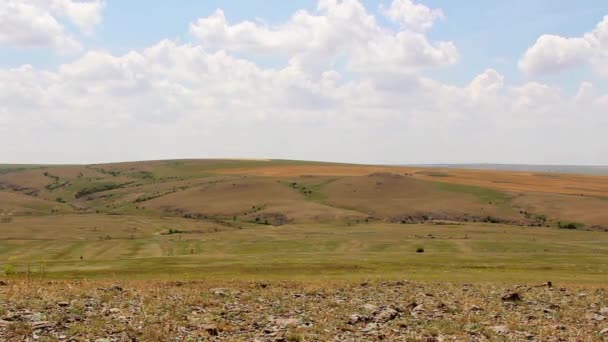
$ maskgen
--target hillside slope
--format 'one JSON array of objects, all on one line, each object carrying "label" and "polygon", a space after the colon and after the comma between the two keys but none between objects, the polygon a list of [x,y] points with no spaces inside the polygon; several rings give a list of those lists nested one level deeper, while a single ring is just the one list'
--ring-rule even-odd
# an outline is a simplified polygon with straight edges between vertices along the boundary
[{"label": "hillside slope", "polygon": [[237,226],[242,222],[275,225],[290,223],[323,222],[353,223],[367,221],[414,223],[437,220],[498,222],[522,225],[571,226],[604,229],[608,228],[608,176],[456,169],[358,165],[277,160],[173,160],[91,165],[57,166],[0,166],[0,215],[54,215],[64,213],[104,213],[116,215],[173,216],[212,221],[223,224]]}]

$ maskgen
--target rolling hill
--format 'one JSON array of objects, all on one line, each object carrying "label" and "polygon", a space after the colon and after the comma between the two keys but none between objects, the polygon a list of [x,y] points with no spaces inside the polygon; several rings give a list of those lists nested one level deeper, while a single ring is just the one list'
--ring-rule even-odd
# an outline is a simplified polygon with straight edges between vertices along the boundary
[{"label": "rolling hill", "polygon": [[559,226],[565,223],[587,228],[607,229],[608,223],[608,176],[446,168],[361,165],[275,160],[172,160],[108,164],[59,166],[13,165],[0,166],[0,214],[6,216],[74,214],[101,214],[208,219],[222,224],[237,226],[242,223],[277,225],[292,223],[368,222],[417,223],[429,221],[488,222],[527,225]]}]

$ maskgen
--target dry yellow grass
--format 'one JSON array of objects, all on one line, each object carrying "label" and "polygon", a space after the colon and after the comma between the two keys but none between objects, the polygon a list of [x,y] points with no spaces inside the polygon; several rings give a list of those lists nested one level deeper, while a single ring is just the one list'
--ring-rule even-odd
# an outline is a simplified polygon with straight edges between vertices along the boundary
[{"label": "dry yellow grass", "polygon": [[276,166],[249,168],[239,168],[223,169],[219,168],[216,172],[224,174],[245,174],[269,177],[292,177],[308,175],[323,176],[363,176],[375,173],[413,174],[417,178],[449,183],[471,185],[509,191],[558,193],[567,194],[579,194],[608,196],[608,176],[591,175],[554,174],[522,172],[483,170],[475,170],[436,168],[425,168],[386,166],[332,165],[287,165],[283,166]]},{"label": "dry yellow grass", "polygon": [[[118,283],[107,281],[46,282],[38,279],[12,281],[0,288],[0,338],[11,341],[36,339],[44,341],[67,340],[82,341],[102,338],[117,341],[205,341],[210,340],[233,341],[365,341],[369,340],[416,341],[601,341],[605,322],[602,318],[608,308],[606,289],[595,287],[508,286],[497,284],[420,283],[407,281],[327,282],[148,282],[126,281]],[[518,300],[504,300],[513,294],[517,294]]]}]

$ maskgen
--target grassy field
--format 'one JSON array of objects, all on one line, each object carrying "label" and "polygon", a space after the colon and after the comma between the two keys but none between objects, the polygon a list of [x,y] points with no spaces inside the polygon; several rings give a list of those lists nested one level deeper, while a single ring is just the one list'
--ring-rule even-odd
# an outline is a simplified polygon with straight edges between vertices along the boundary
[{"label": "grassy field", "polygon": [[[86,215],[63,215],[52,217],[21,217],[1,226],[3,233],[0,248],[0,258],[5,266],[10,258],[17,271],[24,272],[28,270],[40,276],[42,266],[48,278],[82,278],[133,277],[167,279],[268,279],[283,280],[336,279],[352,280],[373,278],[466,281],[475,281],[601,283],[608,277],[608,236],[605,232],[583,231],[538,227],[521,227],[493,224],[390,224],[382,223],[293,225],[271,226],[250,224],[237,228],[204,221],[175,218],[155,218],[90,214]],[[423,248],[425,253],[417,253],[417,248]]]},{"label": "grassy field", "polygon": [[95,278],[118,277],[205,279],[275,279],[279,280],[397,278],[469,281],[559,281],[573,283],[599,283],[608,276],[608,178],[603,176],[355,165],[277,160],[177,160],[79,166],[7,165],[0,167],[0,267],[12,266],[20,275],[28,270],[52,278]]},{"label": "grassy field", "polygon": [[271,160],[177,160],[95,165],[0,165],[0,340],[75,341],[373,341],[599,341],[608,340],[606,280],[608,276],[608,176],[590,175],[377,166]]}]

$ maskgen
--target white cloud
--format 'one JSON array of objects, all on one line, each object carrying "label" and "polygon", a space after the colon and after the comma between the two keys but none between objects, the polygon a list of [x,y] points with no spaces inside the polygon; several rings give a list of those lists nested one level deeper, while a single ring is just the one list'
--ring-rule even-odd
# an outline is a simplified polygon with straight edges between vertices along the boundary
[{"label": "white cloud", "polygon": [[445,15],[441,9],[431,9],[426,6],[421,4],[417,4],[410,0],[394,0],[389,8],[380,7],[387,18],[399,23],[405,27],[418,31],[425,31],[429,29],[433,26],[434,22],[441,19],[445,19]]},{"label": "white cloud", "polygon": [[2,0],[0,4],[0,45],[23,47],[51,47],[61,53],[67,54],[82,51],[82,46],[62,23],[62,18],[66,18],[72,22],[84,33],[91,34],[102,21],[102,10],[105,3],[101,0],[96,0],[85,2],[70,0]]},{"label": "white cloud", "polygon": [[430,42],[425,35],[405,28],[395,32],[378,24],[374,16],[368,13],[364,6],[357,0],[319,0],[315,14],[302,10],[297,12],[285,23],[275,26],[247,21],[230,25],[221,9],[208,17],[202,18],[191,24],[190,31],[205,47],[262,55],[281,55],[286,58],[290,59],[290,63],[313,69],[326,70],[335,66],[341,59],[346,60],[347,67],[360,71],[367,71],[412,72],[427,68],[454,64],[458,59],[458,51],[452,42]]},{"label": "white cloud", "polygon": [[95,30],[103,21],[102,11],[105,6],[105,0],[89,0],[85,1],[65,0],[49,0],[51,1],[44,1],[49,3],[50,10],[58,16],[65,16],[71,21],[83,32],[87,34],[92,34]]},{"label": "white cloud", "polygon": [[[607,163],[604,152],[608,147],[602,133],[608,128],[606,105],[598,95],[583,103],[551,86],[535,83],[514,86],[505,84],[504,77],[491,68],[477,76],[467,85],[461,87],[414,75],[398,78],[383,78],[377,74],[355,80],[334,70],[316,76],[293,64],[278,69],[261,67],[250,61],[232,56],[222,51],[210,52],[201,46],[164,40],[146,49],[117,56],[101,51],[90,52],[54,71],[44,71],[28,66],[0,71],[0,114],[3,124],[0,145],[21,146],[2,155],[6,162],[90,162],[106,160],[193,157],[273,157],[364,162],[460,162],[467,161]],[[585,132],[585,136],[563,142],[574,131]],[[555,152],[555,146],[560,146],[560,153]]]},{"label": "white cloud", "polygon": [[[10,69],[0,69],[0,145],[10,147],[0,155],[4,162],[89,162],[194,157],[260,157],[385,163],[490,162],[521,163],[607,163],[608,94],[588,83],[582,83],[578,93],[570,96],[557,87],[536,82],[512,84],[495,69],[487,69],[462,86],[442,82],[425,75],[422,69],[453,63],[456,50],[452,43],[431,43],[422,32],[406,29],[394,32],[382,26],[356,1],[336,1],[322,0],[315,14],[299,11],[288,22],[278,26],[244,22],[230,25],[220,11],[191,25],[192,32],[201,39],[201,43],[179,43],[173,40],[163,40],[145,49],[117,55],[104,51],[90,51],[48,72],[28,65]],[[288,62],[278,67],[263,66],[253,54],[272,55],[280,51]]]},{"label": "white cloud", "polygon": [[469,88],[472,98],[477,99],[483,96],[495,93],[502,89],[504,84],[504,77],[495,70],[493,69],[487,69],[481,74],[475,77],[473,81],[469,84]]},{"label": "white cloud", "polygon": [[606,16],[596,27],[593,31],[586,33],[580,37],[572,37],[570,38],[547,34],[539,37],[535,44],[529,48],[519,61],[519,68],[526,73],[530,75],[539,75],[553,73],[562,71],[566,69],[589,63],[600,76],[608,77],[608,16]]}]

